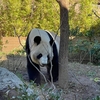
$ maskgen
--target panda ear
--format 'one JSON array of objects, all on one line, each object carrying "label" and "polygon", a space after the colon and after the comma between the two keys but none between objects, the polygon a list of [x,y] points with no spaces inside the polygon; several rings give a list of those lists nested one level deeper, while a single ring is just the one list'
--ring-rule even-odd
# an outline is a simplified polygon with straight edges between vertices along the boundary
[{"label": "panda ear", "polygon": [[38,45],[39,45],[41,41],[41,37],[40,36],[36,36],[34,39],[34,42]]},{"label": "panda ear", "polygon": [[50,43],[51,47],[54,41],[52,38],[49,43]]}]

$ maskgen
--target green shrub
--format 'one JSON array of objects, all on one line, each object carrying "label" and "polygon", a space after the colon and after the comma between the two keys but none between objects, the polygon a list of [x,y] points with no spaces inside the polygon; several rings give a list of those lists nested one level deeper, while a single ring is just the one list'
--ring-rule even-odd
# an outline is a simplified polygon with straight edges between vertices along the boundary
[{"label": "green shrub", "polygon": [[[76,54],[80,55],[80,58],[85,58],[82,60],[85,60],[88,56],[88,61],[93,63],[96,64],[100,64],[100,44],[97,40],[93,41],[94,42],[84,39],[81,39],[77,40],[73,45],[73,41],[72,40],[69,44],[69,51],[70,55],[73,54],[75,55]],[[84,56],[85,55],[87,56]]]},{"label": "green shrub", "polygon": [[96,96],[96,97],[91,100],[100,100],[100,96]]},{"label": "green shrub", "polygon": [[[40,100],[41,96],[45,99],[43,100],[62,100],[64,99],[60,97],[62,97],[62,91],[61,90],[59,91],[51,87],[48,87],[47,84],[39,86],[35,86],[37,85],[33,82],[30,83],[32,84],[24,84],[24,86],[21,86],[21,88],[17,90],[22,93],[19,93],[22,95],[17,96],[17,99],[20,100]],[[30,90],[31,92],[29,95],[27,90],[29,90],[27,89],[32,89],[32,91]]]}]

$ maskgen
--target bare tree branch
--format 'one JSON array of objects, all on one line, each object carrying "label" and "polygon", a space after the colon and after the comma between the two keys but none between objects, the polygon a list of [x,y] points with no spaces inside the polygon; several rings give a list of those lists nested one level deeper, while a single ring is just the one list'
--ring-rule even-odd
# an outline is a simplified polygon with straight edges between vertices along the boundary
[{"label": "bare tree branch", "polygon": [[[18,35],[18,33],[16,31],[15,25],[14,27],[13,25],[14,33],[18,38],[20,44],[23,48],[25,51],[25,49],[21,42],[20,38],[22,35],[23,34]],[[29,21],[28,21],[25,26],[25,27],[20,31],[25,32],[25,30],[26,30],[29,23]],[[31,11],[29,16],[30,18],[30,20],[33,16],[32,17],[33,11],[32,9],[32,13]],[[32,5],[34,4],[34,0],[33,0]],[[32,8],[33,9],[33,6]]]},{"label": "bare tree branch", "polygon": [[14,32],[18,38],[20,44],[23,48],[25,50],[24,46],[22,44],[20,39],[21,35],[18,35],[16,31],[16,29],[13,25]]},{"label": "bare tree branch", "polygon": [[34,65],[30,58],[30,55],[27,55],[30,62],[36,69],[43,77],[46,83],[47,83],[47,80],[44,74]]},{"label": "bare tree branch", "polygon": [[99,14],[98,16],[96,12],[97,11],[92,10],[92,11],[96,17],[100,18]]}]

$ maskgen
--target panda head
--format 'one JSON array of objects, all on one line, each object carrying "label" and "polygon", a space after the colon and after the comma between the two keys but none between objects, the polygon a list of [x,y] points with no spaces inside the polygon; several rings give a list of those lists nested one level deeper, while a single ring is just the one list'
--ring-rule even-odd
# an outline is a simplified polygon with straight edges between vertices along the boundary
[{"label": "panda head", "polygon": [[53,40],[48,41],[50,42],[46,41],[44,41],[46,40],[40,37],[42,36],[35,36],[33,39],[33,43],[30,48],[30,56],[32,61],[37,64],[41,66],[43,66],[47,65],[51,62],[53,58],[53,54],[52,47]]}]

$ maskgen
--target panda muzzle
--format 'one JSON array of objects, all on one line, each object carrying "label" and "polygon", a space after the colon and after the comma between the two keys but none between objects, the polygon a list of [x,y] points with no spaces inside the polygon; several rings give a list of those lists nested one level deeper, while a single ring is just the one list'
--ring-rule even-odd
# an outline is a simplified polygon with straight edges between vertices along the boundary
[{"label": "panda muzzle", "polygon": [[47,65],[48,63],[48,59],[47,58],[43,58],[43,56],[40,60],[40,65],[43,66]]}]

